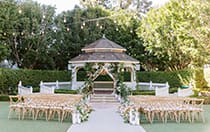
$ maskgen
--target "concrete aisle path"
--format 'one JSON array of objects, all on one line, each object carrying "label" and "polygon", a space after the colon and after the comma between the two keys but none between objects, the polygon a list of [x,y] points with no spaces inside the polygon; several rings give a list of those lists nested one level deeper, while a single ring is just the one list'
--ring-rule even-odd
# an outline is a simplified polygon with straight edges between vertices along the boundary
[{"label": "concrete aisle path", "polygon": [[145,132],[145,130],[140,126],[133,126],[127,123],[124,123],[122,118],[118,112],[117,114],[117,108],[116,104],[99,103],[97,104],[91,104],[94,110],[90,115],[89,120],[86,122],[79,124],[72,125],[68,130],[67,132]]}]

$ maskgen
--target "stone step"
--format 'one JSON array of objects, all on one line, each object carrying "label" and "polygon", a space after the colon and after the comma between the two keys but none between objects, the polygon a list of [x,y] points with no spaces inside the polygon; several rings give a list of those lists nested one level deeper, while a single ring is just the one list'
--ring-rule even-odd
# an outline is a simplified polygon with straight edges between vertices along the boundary
[{"label": "stone step", "polygon": [[90,103],[114,103],[118,104],[120,102],[116,100],[91,100]]},{"label": "stone step", "polygon": [[113,94],[93,94],[92,98],[93,97],[115,97],[115,95]]},{"label": "stone step", "polygon": [[97,103],[104,102],[117,103],[118,101],[116,97],[115,99],[115,95],[109,94],[95,94],[91,97],[90,101],[93,102],[99,102]]},{"label": "stone step", "polygon": [[115,89],[111,88],[94,88],[94,91],[113,91]]}]

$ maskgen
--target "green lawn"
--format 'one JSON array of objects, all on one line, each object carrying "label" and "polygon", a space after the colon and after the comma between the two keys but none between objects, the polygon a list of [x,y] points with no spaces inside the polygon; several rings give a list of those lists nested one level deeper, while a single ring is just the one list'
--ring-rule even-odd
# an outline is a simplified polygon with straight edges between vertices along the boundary
[{"label": "green lawn", "polygon": [[165,123],[159,122],[154,122],[153,124],[145,123],[147,122],[142,122],[141,124],[146,131],[149,132],[210,132],[210,105],[205,105],[204,107],[205,111],[205,115],[204,113],[205,119],[205,123],[203,123],[200,121],[196,121],[193,123],[186,122],[176,123],[173,121],[163,124]]},{"label": "green lawn", "polygon": [[13,114],[11,119],[8,119],[9,103],[10,102],[0,102],[0,132],[66,132],[70,126],[71,125],[70,121],[66,121],[62,123],[61,123],[57,121],[47,121],[43,119],[44,120],[33,120],[29,119],[23,120],[18,120],[14,114]]}]

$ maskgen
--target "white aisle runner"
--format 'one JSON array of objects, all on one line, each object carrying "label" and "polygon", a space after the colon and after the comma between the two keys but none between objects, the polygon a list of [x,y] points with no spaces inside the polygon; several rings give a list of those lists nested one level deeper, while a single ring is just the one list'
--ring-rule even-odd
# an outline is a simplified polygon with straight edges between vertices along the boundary
[{"label": "white aisle runner", "polygon": [[117,108],[116,104],[114,105],[100,103],[98,104],[92,104],[94,111],[91,113],[88,121],[80,124],[73,125],[69,128],[67,132],[145,132],[144,128],[139,125],[140,126],[133,126],[127,123],[124,123],[122,118],[118,112],[117,114]]}]

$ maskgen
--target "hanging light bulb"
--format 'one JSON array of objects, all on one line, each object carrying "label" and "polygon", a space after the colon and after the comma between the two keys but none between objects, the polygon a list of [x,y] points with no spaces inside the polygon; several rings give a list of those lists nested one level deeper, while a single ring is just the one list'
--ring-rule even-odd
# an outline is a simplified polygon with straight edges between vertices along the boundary
[{"label": "hanging light bulb", "polygon": [[97,21],[96,24],[97,28],[99,25],[99,23]]},{"label": "hanging light bulb", "polygon": [[24,34],[24,32],[19,33],[23,36]]},{"label": "hanging light bulb", "polygon": [[65,16],[63,21],[64,21],[65,24],[67,21]]},{"label": "hanging light bulb", "polygon": [[7,35],[5,31],[3,35],[6,36]]},{"label": "hanging light bulb", "polygon": [[130,33],[133,33],[133,30],[131,28]]},{"label": "hanging light bulb", "polygon": [[118,27],[116,27],[116,31],[119,31]]},{"label": "hanging light bulb", "polygon": [[21,14],[22,13],[22,9],[20,8],[19,7],[18,13]]},{"label": "hanging light bulb", "polygon": [[47,16],[43,15],[43,19],[47,18],[45,17]]},{"label": "hanging light bulb", "polygon": [[70,31],[70,28],[68,27],[65,29],[68,31]]},{"label": "hanging light bulb", "polygon": [[104,28],[102,27],[104,26],[100,25],[100,29]]},{"label": "hanging light bulb", "polygon": [[34,35],[34,32],[31,32],[31,35]]},{"label": "hanging light bulb", "polygon": [[84,28],[82,24],[81,27],[82,30]]},{"label": "hanging light bulb", "polygon": [[13,32],[12,35],[15,36],[15,32]]},{"label": "hanging light bulb", "polygon": [[116,19],[115,21],[114,19],[114,23],[117,23]]},{"label": "hanging light bulb", "polygon": [[83,22],[83,26],[85,26],[85,22]]}]

